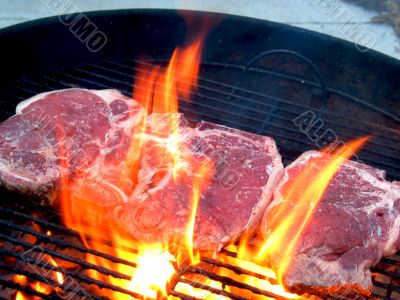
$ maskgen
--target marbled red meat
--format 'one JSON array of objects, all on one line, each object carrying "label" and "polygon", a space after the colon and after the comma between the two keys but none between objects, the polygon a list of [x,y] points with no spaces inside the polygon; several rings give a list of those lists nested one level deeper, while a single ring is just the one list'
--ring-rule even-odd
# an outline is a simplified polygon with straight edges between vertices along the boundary
[{"label": "marbled red meat", "polygon": [[[60,195],[61,177],[67,180],[80,180],[85,183],[86,187],[96,191],[115,194],[115,185],[126,193],[130,193],[134,187],[134,181],[128,176],[122,177],[122,171],[126,176],[127,153],[131,143],[131,138],[137,125],[144,120],[144,110],[140,104],[124,96],[116,90],[102,90],[98,91],[81,89],[67,89],[39,94],[19,104],[15,115],[0,124],[0,183],[7,188],[31,196],[46,198],[52,202]],[[119,193],[123,199],[123,194]]]},{"label": "marbled red meat", "polygon": [[[71,203],[69,215],[84,215],[86,220],[94,225],[112,221],[138,239],[148,242],[158,242],[173,239],[178,241],[184,237],[192,207],[193,184],[200,168],[212,168],[207,184],[199,188],[201,195],[199,207],[196,216],[194,238],[195,248],[202,250],[215,250],[258,225],[262,213],[271,198],[273,187],[283,171],[283,166],[274,141],[270,138],[204,122],[192,129],[180,114],[153,114],[147,118],[141,105],[113,90],[94,91],[79,89],[67,89],[38,95],[21,103],[17,109],[17,114],[0,125],[0,183],[7,188],[28,195],[48,198],[52,204],[63,193],[67,194]],[[172,134],[173,126],[179,127],[179,135]],[[174,180],[173,168],[177,169]],[[174,158],[177,151],[180,159]],[[173,144],[176,139],[180,144]]]},{"label": "marbled red meat", "polygon": [[[346,295],[358,293],[369,294],[372,288],[370,267],[378,263],[382,257],[390,256],[400,249],[400,184],[396,182],[389,182],[385,180],[385,172],[363,164],[347,160],[337,171],[315,209],[312,217],[301,234],[291,259],[288,269],[284,272],[283,281],[288,288],[295,291],[302,291],[307,290],[323,294],[329,293]],[[278,215],[279,206],[288,201],[292,201],[291,205],[295,210],[296,206],[295,199],[285,198],[286,191],[304,168],[312,163],[316,163],[320,160],[328,159],[330,155],[315,151],[310,151],[303,154],[294,162],[286,168],[285,172],[274,193],[274,198],[267,210],[262,222],[263,230],[266,238],[287,215]],[[272,265],[279,266],[279,252],[271,254]],[[298,230],[300,224],[291,224],[290,232]],[[305,214],[307,209],[300,209],[299,213]]]},{"label": "marbled red meat", "polygon": [[[168,240],[183,240],[186,230],[192,206],[193,183],[202,165],[209,164],[212,173],[208,182],[203,185],[196,215],[194,233],[194,248],[202,250],[217,250],[222,246],[240,236],[243,232],[252,230],[258,225],[262,214],[271,197],[273,188],[284,169],[274,141],[268,137],[245,132],[206,122],[202,122],[194,128],[181,125],[179,143],[180,158],[176,162],[167,147],[171,137],[158,134],[149,136],[142,155],[138,187],[135,191],[135,195],[117,209],[115,213],[120,224],[138,238],[150,242],[162,242]],[[174,179],[173,173],[174,163],[177,167],[177,174]]]}]

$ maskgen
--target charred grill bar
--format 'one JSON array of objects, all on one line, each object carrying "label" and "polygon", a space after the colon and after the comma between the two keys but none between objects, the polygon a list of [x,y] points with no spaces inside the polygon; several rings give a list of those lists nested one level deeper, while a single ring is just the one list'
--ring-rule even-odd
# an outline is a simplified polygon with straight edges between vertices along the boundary
[{"label": "charred grill bar", "polygon": [[[60,284],[56,281],[41,274],[47,271],[61,272],[81,285],[95,285],[100,288],[122,293],[140,299],[145,297],[132,291],[100,281],[91,278],[73,271],[69,271],[51,264],[30,258],[26,253],[30,250],[48,255],[61,260],[74,263],[82,270],[93,269],[103,274],[123,279],[130,280],[130,276],[85,262],[70,255],[59,253],[48,248],[52,245],[62,249],[75,249],[82,253],[91,253],[99,257],[106,258],[110,261],[136,267],[135,263],[127,261],[96,251],[87,248],[81,245],[55,237],[49,236],[22,224],[32,222],[41,226],[45,229],[75,237],[80,236],[77,232],[54,223],[46,221],[40,218],[33,217],[24,212],[16,211],[5,206],[0,206],[1,216],[8,216],[0,223],[6,232],[12,232],[12,234],[0,234],[1,243],[8,243],[0,250],[0,254],[4,259],[5,263],[0,263],[0,269],[6,272],[7,276],[18,275],[23,275],[33,280],[42,282],[59,288],[63,292],[62,297],[67,298],[69,293],[93,299],[107,299],[79,288],[79,286],[72,287],[64,284]],[[197,267],[187,267],[183,271],[178,270],[179,278],[175,281],[175,285],[179,282],[185,283],[200,288],[218,295],[222,295],[234,299],[247,299],[229,292],[192,281],[183,277],[187,273],[198,274],[220,282],[225,285],[246,289],[256,294],[279,299],[283,299],[270,291],[264,291],[231,279]],[[23,286],[10,280],[0,279],[1,288],[9,288],[22,291],[28,294],[39,296],[45,299],[60,299],[61,295],[53,294],[47,295],[28,287]],[[259,274],[209,258],[203,258],[202,262],[219,267],[228,268],[239,274],[245,274],[271,281],[274,280]],[[9,263],[11,258],[37,268],[34,272],[13,266]],[[29,212],[33,208],[37,211],[42,212],[43,208],[20,199],[17,202]],[[27,242],[22,238],[17,238],[12,236],[22,236],[27,234],[37,237],[37,241],[33,243]],[[192,299],[189,294],[188,296],[171,289],[170,294],[183,299]],[[7,250],[11,247],[17,247],[19,251]],[[227,255],[235,256],[235,253],[226,251]],[[133,254],[136,249],[129,249]],[[41,243],[45,244],[39,247]]]},{"label": "charred grill bar", "polygon": [[[23,253],[28,250],[34,248],[35,244],[29,243],[13,235],[18,234],[29,234],[37,238],[37,243],[51,244],[62,249],[71,248],[83,253],[89,253],[109,260],[113,262],[135,267],[135,263],[121,259],[84,247],[83,245],[39,232],[25,224],[32,222],[45,229],[77,237],[77,233],[60,225],[42,218],[32,216],[32,212],[39,212],[39,215],[48,214],[58,217],[57,213],[45,207],[41,207],[21,199],[19,204],[24,208],[25,213],[12,207],[0,206],[0,211],[3,216],[0,221],[0,225],[7,229],[6,233],[0,235],[1,240],[24,249],[18,252],[2,249],[0,255],[5,258],[11,258],[24,261]],[[125,87],[122,91],[128,93],[134,78],[127,72],[123,73],[120,69],[134,70],[133,64],[137,66],[139,62],[124,63],[108,62],[98,65],[87,64],[74,69],[67,69],[46,75],[41,78],[28,79],[13,89],[21,92],[18,94],[8,95],[14,97],[10,103],[14,103],[47,89],[56,89],[74,86],[97,88],[106,88],[118,84]],[[382,275],[374,280],[376,288],[375,295],[387,299],[395,299],[393,295],[400,294],[400,287],[398,283],[400,276],[397,271],[400,263],[399,258],[395,257],[390,259],[383,259],[380,265],[373,269],[374,273]],[[279,297],[268,291],[262,290],[200,268],[192,267],[186,269],[184,274],[189,273],[199,274],[226,285],[248,290],[256,294],[268,297]],[[104,268],[41,246],[44,253],[77,265],[83,270],[92,269],[106,275],[127,280],[131,279],[128,275]],[[222,91],[221,86],[231,90],[235,89],[262,97],[268,98],[268,95],[260,95],[249,90],[234,86],[222,85],[209,79],[202,79],[197,96],[210,101],[224,101],[219,98],[206,96],[207,92],[219,93],[223,96],[231,96],[231,93]],[[64,273],[84,285],[96,285],[100,288],[120,292],[140,299],[142,296],[134,292],[89,277],[85,275],[70,271]],[[34,273],[5,264],[1,264],[0,269],[9,274],[19,274],[60,288],[61,293],[76,292],[70,287],[64,287],[55,281]],[[274,282],[274,280],[253,272],[209,258],[204,258],[202,262],[219,267],[228,268],[239,274],[245,274]],[[229,292],[212,287],[181,277],[177,281],[220,295],[235,299],[246,299]],[[2,280],[3,286],[23,291],[29,294],[36,294],[46,299],[58,299],[56,295],[48,295],[39,293],[33,289],[24,287],[9,280]],[[47,263],[40,262],[37,266],[45,270],[58,271],[64,270]],[[94,299],[103,299],[102,297],[88,292],[83,289],[77,292],[83,296],[88,296]],[[397,177],[399,170],[395,163],[385,163],[386,168],[390,167],[395,170],[393,177]],[[170,294],[184,299],[189,296],[172,290]],[[312,146],[310,142],[300,138],[295,141],[306,146]],[[367,158],[371,164],[380,164],[381,162],[371,158]],[[383,147],[383,143],[371,141],[375,147]],[[372,147],[367,152],[376,153],[379,149]],[[226,255],[235,256],[235,252],[223,251]],[[280,130],[286,130],[293,133],[293,129],[280,127]],[[264,123],[260,118],[251,124]],[[264,131],[272,135],[274,128]],[[252,98],[246,98],[247,102],[257,101]],[[381,137],[389,138],[388,134],[382,133]],[[125,79],[111,77],[110,73]],[[217,87],[209,87],[205,84],[213,84]],[[284,110],[294,112],[293,107]],[[194,104],[204,108],[200,102]],[[10,200],[17,196],[9,195]],[[279,105],[278,98],[273,101]],[[272,117],[280,118],[278,113]],[[360,129],[360,134],[364,134],[364,130]],[[116,66],[117,70],[111,68],[110,66]],[[251,109],[249,103],[241,105],[246,105]],[[351,130],[357,130],[355,125]],[[134,253],[136,249],[129,249]],[[241,128],[244,124],[238,123]],[[35,263],[34,260],[27,263]],[[244,96],[239,98],[244,100]],[[345,130],[348,125],[344,125]]]},{"label": "charred grill bar", "polygon": [[[124,264],[135,267],[134,263],[89,249],[82,245],[69,241],[70,237],[78,237],[78,233],[53,222],[45,221],[43,217],[31,217],[32,208],[35,212],[51,214],[47,209],[42,207],[14,197],[9,197],[14,201],[0,205],[0,213],[2,217],[1,224],[4,233],[0,234],[0,240],[2,244],[0,270],[1,274],[0,281],[0,296],[5,299],[17,291],[21,291],[29,295],[34,295],[46,299],[71,299],[80,296],[84,299],[109,299],[90,291],[92,285],[104,290],[109,290],[132,296],[138,299],[144,299],[142,295],[126,289],[86,276],[83,271],[90,269],[95,270],[103,274],[118,278],[129,280],[130,276],[86,262],[71,255],[60,253],[50,249],[55,248],[66,250],[77,250],[83,254],[91,253],[99,257],[106,258],[112,262]],[[246,298],[233,293],[191,280],[184,276],[188,274],[197,274],[218,282],[225,286],[234,287],[251,292],[255,295],[283,299],[271,292],[257,288],[227,277],[219,275],[203,267],[188,267],[177,273],[181,275],[174,282],[175,286],[178,282],[184,283],[211,293],[233,299],[241,300]],[[396,299],[400,294],[400,287],[399,283],[400,277],[398,270],[400,263],[400,259],[397,255],[390,258],[383,259],[379,265],[372,270],[374,274],[374,297],[381,299]],[[254,272],[210,258],[203,258],[202,263],[220,268],[227,268],[238,274],[244,274],[273,282],[275,280]],[[40,282],[59,289],[48,294],[43,293],[15,282],[11,277],[15,275],[23,275],[32,280]],[[59,261],[74,263],[77,267],[70,270],[40,260],[36,260],[27,255],[31,251],[48,255]],[[50,272],[62,272],[69,281],[61,284],[49,276]],[[44,230],[50,230],[57,234],[49,236],[26,225],[33,222],[39,225]],[[183,299],[194,299],[189,295],[176,291],[171,286],[170,295]],[[37,241],[33,243],[27,242],[21,237],[27,234],[37,237]],[[235,257],[236,253],[224,250],[224,255]],[[31,264],[31,268],[18,266],[18,261],[25,266]],[[61,233],[65,238],[61,239],[56,236]],[[14,210],[17,202],[19,211]],[[136,249],[129,249],[134,253]]]},{"label": "charred grill bar", "polygon": [[[48,230],[71,237],[80,236],[77,232],[51,222],[45,221],[41,218],[33,217],[28,213],[33,210],[42,214],[44,209],[47,214],[51,213],[44,208],[14,197],[12,202],[7,205],[1,204],[0,211],[2,217],[1,224],[5,234],[0,234],[0,240],[3,244],[0,253],[3,261],[0,265],[1,275],[0,284],[2,288],[0,295],[3,296],[9,289],[21,291],[30,295],[35,295],[47,299],[67,299],[75,295],[92,299],[108,299],[88,291],[89,287],[94,285],[100,288],[114,291],[140,299],[145,298],[133,291],[124,289],[114,285],[94,279],[83,274],[82,270],[93,269],[103,274],[123,279],[129,280],[130,276],[98,266],[91,264],[77,258],[70,254],[62,254],[49,248],[54,247],[61,249],[73,249],[83,253],[92,253],[100,257],[106,258],[114,262],[134,266],[136,264],[89,249],[79,244],[53,236],[49,236],[22,224],[33,222],[40,225],[42,229]],[[180,274],[175,283],[182,282],[215,294],[238,300],[247,299],[229,292],[187,279],[185,275],[189,273],[198,274],[220,282],[224,285],[247,290],[255,294],[278,299],[285,299],[271,292],[253,287],[233,279],[218,275],[200,267],[188,267]],[[383,259],[379,265],[373,269],[374,275],[374,292],[373,296],[382,299],[396,299],[400,293],[400,275],[398,271],[400,260],[397,255],[391,258]],[[16,283],[10,278],[15,275],[23,275],[33,280],[59,288],[58,292],[54,291],[50,294],[41,293],[34,289]],[[60,260],[74,263],[78,267],[73,270],[67,270],[39,260],[32,259],[26,254],[30,250],[48,255]],[[273,282],[274,280],[257,273],[210,258],[203,258],[201,262],[217,267],[230,269],[239,274],[245,274]],[[61,272],[72,282],[61,284],[49,277],[50,271]],[[192,299],[189,295],[185,295],[172,289],[169,294],[182,299]],[[25,233],[38,237],[35,243],[26,242],[22,237]],[[17,261],[34,266],[29,270],[14,265]],[[236,253],[228,251],[222,251],[227,255],[235,257]],[[16,202],[19,206],[19,211],[14,211]],[[136,249],[129,249],[134,253]]]},{"label": "charred grill bar", "polygon": [[[304,151],[368,134],[375,136],[360,153],[360,159],[366,163],[387,171],[388,179],[400,180],[399,146],[400,142],[398,100],[396,104],[400,82],[391,75],[400,69],[398,62],[374,53],[359,53],[352,44],[285,26],[242,18],[227,17],[208,40],[213,51],[206,51],[198,87],[192,94],[192,103],[182,102],[181,109],[191,121],[204,120],[270,136],[276,140],[286,164],[293,160]],[[13,114],[17,103],[43,91],[74,87],[98,89],[115,88],[130,96],[141,66],[147,66],[156,62],[132,60],[143,53],[158,57],[156,63],[164,63],[172,49],[183,40],[185,28],[179,16],[172,12],[121,11],[90,14],[97,26],[107,33],[110,40],[101,55],[90,53],[55,19],[41,23],[32,29],[26,25],[20,29],[28,33],[18,35],[18,30],[5,32],[0,37],[3,46],[14,42],[14,47],[4,49],[5,57],[0,93],[0,113],[2,121]],[[93,270],[105,276],[128,280],[130,276],[83,260],[88,253],[101,259],[135,268],[135,262],[124,260],[102,252],[89,249],[81,242],[78,233],[61,225],[59,214],[51,209],[28,201],[12,193],[1,190],[0,215],[0,299],[8,299],[18,291],[46,299],[76,299],[72,295],[79,295],[83,299],[106,299],[101,294],[102,290],[114,291],[140,299],[145,297],[137,293],[89,276],[86,271]],[[168,293],[182,299],[195,299],[176,290],[176,284],[183,283],[211,293],[233,299],[248,299],[235,293],[236,289],[246,290],[252,295],[280,298],[270,291],[257,288],[229,277],[218,275],[218,268],[228,269],[236,274],[241,274],[274,283],[274,279],[220,260],[203,257],[201,267],[188,267],[178,271],[179,276],[173,279]],[[400,254],[383,260],[372,270],[374,287],[373,296],[382,299],[398,299],[400,295]],[[51,287],[51,293],[42,292],[14,281],[16,275],[23,275],[35,282],[40,282]],[[121,39],[131,32],[145,39],[142,45],[129,41],[120,48]],[[221,284],[219,288],[193,280],[193,276],[202,276]],[[60,262],[61,267],[35,258],[39,253]],[[71,280],[61,284],[54,278],[54,272],[62,273]],[[236,252],[223,250],[223,255],[235,258]],[[56,52],[58,40],[67,50]],[[313,43],[321,47],[320,52],[310,49]],[[32,46],[32,53],[25,54],[24,46]],[[123,250],[136,254],[136,249],[128,248]],[[325,55],[330,48],[332,52],[332,58]],[[52,41],[43,40],[38,32],[42,34]],[[67,51],[77,52],[73,58]],[[221,287],[234,287],[228,291]],[[64,269],[63,263],[67,263],[69,267]],[[108,241],[100,240],[107,246]]]}]

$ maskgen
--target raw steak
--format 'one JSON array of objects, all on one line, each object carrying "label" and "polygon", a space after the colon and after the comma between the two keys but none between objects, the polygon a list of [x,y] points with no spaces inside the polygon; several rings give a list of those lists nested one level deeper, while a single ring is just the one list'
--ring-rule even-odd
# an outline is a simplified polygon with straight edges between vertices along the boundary
[{"label": "raw steak", "polygon": [[67,89],[58,91],[43,93],[22,102],[17,106],[16,115],[0,124],[0,181],[1,185],[11,190],[15,190],[27,195],[46,198],[52,202],[60,195],[61,178],[66,181],[83,186],[80,191],[93,190],[92,197],[98,199],[95,195],[100,193],[103,199],[107,199],[104,195],[117,195],[118,201],[126,200],[124,193],[130,193],[134,188],[135,180],[129,173],[128,165],[137,158],[127,156],[128,150],[132,147],[131,138],[137,125],[144,120],[144,109],[136,102],[124,96],[116,90],[103,90],[97,91],[81,89]]},{"label": "raw steak", "polygon": [[[193,128],[183,125],[185,122],[180,119],[179,137],[173,137],[165,133],[163,128],[172,127],[165,125],[165,116],[152,114],[153,124],[163,124],[154,128],[147,140],[142,157],[138,184],[134,196],[115,210],[115,219],[126,229],[141,240],[148,242],[182,241],[187,230],[193,202],[193,190],[200,190],[200,198],[196,213],[194,229],[194,247],[199,250],[219,250],[221,246],[233,240],[246,231],[250,231],[258,225],[263,212],[271,197],[273,188],[284,169],[274,141],[269,137],[253,134],[214,124],[203,122]],[[179,138],[179,158],[174,157],[174,147],[170,145],[174,138]],[[162,117],[162,121],[154,120]],[[204,175],[204,170],[210,174]]]},{"label": "raw steak", "polygon": [[[366,165],[351,161],[346,161],[339,169],[328,186],[321,200],[317,205],[312,217],[299,238],[289,265],[283,276],[283,282],[291,291],[302,291],[306,290],[325,295],[329,293],[333,294],[352,295],[357,292],[368,295],[372,288],[370,267],[378,263],[381,258],[393,254],[400,249],[400,184],[396,182],[389,182],[385,180],[385,172]],[[318,162],[327,159],[330,155],[315,151],[310,151],[305,153],[285,169],[285,172],[274,193],[274,198],[267,210],[262,223],[263,231],[267,238],[270,232],[288,215],[284,212],[279,215],[279,207],[285,201],[292,201],[291,206],[296,208],[296,199],[285,199],[291,185],[296,179],[305,166],[312,164],[318,166]],[[279,248],[270,257],[272,265],[279,266]],[[290,232],[284,237],[290,240],[294,233],[299,228],[299,224],[291,224]]]},{"label": "raw steak", "polygon": [[[135,237],[146,242],[179,241],[185,236],[193,206],[193,189],[201,195],[194,225],[194,247],[200,250],[215,250],[239,236],[242,232],[253,229],[258,224],[262,214],[271,197],[273,188],[283,171],[283,166],[274,141],[270,138],[208,123],[202,123],[192,129],[180,114],[153,114],[145,119],[145,111],[138,103],[123,96],[115,90],[94,91],[78,89],[70,89],[41,94],[23,102],[17,107],[17,114],[0,125],[0,181],[3,186],[27,195],[48,198],[52,204],[59,197],[68,196],[70,206],[68,215],[84,217],[85,221],[96,227],[111,223],[122,228]],[[203,171],[205,178],[198,178]]]}]

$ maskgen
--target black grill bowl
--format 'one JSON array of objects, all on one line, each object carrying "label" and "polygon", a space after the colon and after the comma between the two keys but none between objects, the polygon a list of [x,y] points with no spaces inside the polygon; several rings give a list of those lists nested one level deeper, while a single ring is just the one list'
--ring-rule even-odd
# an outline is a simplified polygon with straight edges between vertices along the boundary
[{"label": "black grill bowl", "polygon": [[[0,31],[1,56],[0,89],[0,119],[4,120],[13,115],[17,104],[28,97],[44,91],[74,87],[99,89],[115,88],[130,96],[136,79],[135,72],[141,66],[168,61],[173,50],[196,35],[186,25],[185,20],[198,21],[208,20],[215,24],[205,41],[198,88],[192,93],[190,105],[184,100],[180,108],[193,121],[205,120],[272,137],[276,140],[286,165],[304,151],[324,147],[334,141],[338,145],[355,137],[372,135],[373,139],[355,158],[386,171],[388,179],[400,181],[400,75],[400,62],[371,50],[360,51],[353,43],[294,27],[243,17],[187,11],[155,10],[117,10],[115,11],[91,12],[83,14],[107,39],[105,46],[93,53],[82,40],[93,34],[93,27],[78,27],[83,24],[66,25],[61,22],[75,19],[78,14],[62,18],[52,17],[7,28]],[[33,245],[21,245],[15,232],[27,232],[22,225],[29,221],[71,235],[76,234],[57,224],[57,213],[29,203],[24,199],[1,189],[0,217],[1,229],[0,243],[16,243],[26,251]],[[395,256],[384,260],[372,272],[379,274],[374,280],[374,294],[383,299],[400,299],[400,261]],[[33,293],[14,284],[2,275],[0,285]],[[0,274],[22,272],[0,263]],[[67,247],[72,246],[61,241],[40,236],[49,242]],[[2,247],[0,257],[18,256]],[[102,282],[88,282],[104,288],[111,288]],[[215,292],[236,299],[242,298],[220,291]],[[59,299],[60,295],[41,296],[46,299]],[[53,217],[41,218],[43,210]],[[89,283],[79,275],[77,280]],[[34,216],[33,211],[42,212]]]}]

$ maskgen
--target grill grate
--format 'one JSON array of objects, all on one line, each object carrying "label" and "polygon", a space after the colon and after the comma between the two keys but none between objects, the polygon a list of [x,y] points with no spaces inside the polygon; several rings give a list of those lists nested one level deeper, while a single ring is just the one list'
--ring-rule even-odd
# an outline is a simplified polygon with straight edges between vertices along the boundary
[{"label": "grill grate", "polygon": [[[41,293],[29,287],[18,284],[6,277],[0,277],[0,286],[17,290],[46,299],[76,299],[77,295],[84,299],[109,299],[90,291],[87,287],[94,285],[104,290],[108,290],[131,296],[138,299],[144,299],[145,297],[132,291],[93,278],[76,271],[56,266],[42,260],[38,261],[26,254],[32,251],[47,255],[64,262],[72,262],[79,266],[79,270],[95,270],[102,274],[130,281],[130,276],[119,272],[88,263],[69,254],[64,254],[50,249],[55,246],[61,249],[78,249],[82,253],[92,253],[98,257],[105,258],[113,262],[117,262],[129,266],[135,267],[135,263],[126,261],[115,257],[111,257],[105,253],[89,249],[82,245],[44,234],[37,230],[24,225],[33,222],[41,226],[42,231],[47,230],[70,237],[77,237],[78,233],[55,223],[43,220],[43,217],[35,217],[31,215],[32,211],[42,213],[45,208],[28,202],[18,197],[17,201],[14,196],[13,203],[5,202],[0,205],[0,212],[2,217],[1,225],[5,232],[12,231],[14,236],[28,233],[39,238],[34,244],[7,234],[0,234],[0,241],[5,242],[14,246],[19,246],[17,251],[12,251],[3,246],[0,250],[0,255],[5,263],[0,263],[0,271],[6,271],[8,275],[24,275],[34,280],[60,288],[50,294]],[[210,271],[208,266],[228,269],[237,274],[242,274],[270,282],[274,284],[275,280],[264,275],[215,259],[204,257],[202,261],[203,265],[199,267],[188,267],[178,272],[180,276],[174,283],[183,283],[210,293],[232,299],[249,299],[228,291],[191,280],[188,274],[196,274],[230,287],[246,290],[254,295],[278,299],[285,299],[270,292],[252,286],[226,276],[219,275],[214,271]],[[400,295],[400,275],[399,271],[400,265],[400,256],[382,259],[379,265],[373,268],[374,296],[380,299],[397,299]],[[49,278],[50,271],[59,272],[71,280],[73,284],[60,284],[53,279]],[[194,299],[189,296],[171,289],[170,295],[183,299]],[[231,257],[236,257],[236,253],[224,249],[222,254]],[[22,262],[25,266],[30,264],[34,267],[29,269],[20,267],[17,262]],[[17,263],[15,267],[10,262],[10,258],[14,258]],[[19,211],[14,210],[17,202]],[[132,253],[136,253],[135,249],[129,249]],[[52,213],[45,210],[46,214]],[[0,288],[0,297],[2,292]]]},{"label": "grill grate", "polygon": [[[372,108],[368,103],[332,89],[328,89],[333,102],[338,97],[345,101],[349,102],[360,110],[360,119],[351,118],[345,114],[339,115],[333,111],[323,110],[288,99],[279,98],[209,79],[201,78],[198,91],[193,93],[192,101],[190,105],[185,101],[181,102],[181,111],[192,116],[196,110],[195,120],[204,119],[241,129],[274,137],[283,152],[283,156],[291,160],[295,159],[300,153],[315,148],[316,144],[324,146],[332,142],[326,134],[322,135],[325,129],[333,130],[340,141],[347,141],[352,138],[369,134],[373,134],[373,138],[361,153],[360,158],[367,163],[387,171],[390,179],[400,178],[400,165],[398,161],[398,146],[400,139],[400,134],[396,129],[400,122],[399,118],[387,112],[384,121],[392,126],[381,126],[382,122],[374,122],[374,113],[379,112],[379,117],[383,115],[379,108]],[[82,87],[98,89],[109,88],[116,88],[131,96],[132,84],[136,78],[133,74],[139,70],[137,66],[149,64],[130,60],[124,63],[120,63],[107,61],[100,65],[84,64],[77,68],[67,68],[34,78],[23,79],[6,94],[2,94],[10,111],[2,111],[4,115],[11,116],[16,103],[33,95],[47,90],[74,87]],[[306,112],[314,113],[325,126],[320,129],[320,137],[312,138],[307,138],[294,123],[295,118]],[[308,85],[306,89],[311,90],[316,85],[298,78],[294,85]],[[315,128],[310,128],[310,135],[318,135],[318,119]],[[278,73],[260,75],[278,77],[282,80],[282,76]],[[362,107],[367,107],[366,112],[368,117],[365,116]],[[238,73],[244,71],[239,68]],[[214,67],[211,63],[211,72]]]},{"label": "grill grate", "polygon": [[[359,155],[364,162],[386,170],[390,179],[400,180],[399,142],[400,136],[398,130],[399,118],[368,103],[327,86],[327,98],[322,97],[324,92],[321,84],[306,78],[286,74],[280,71],[262,70],[256,67],[248,67],[203,63],[198,89],[192,94],[192,102],[181,101],[181,110],[193,121],[206,120],[274,137],[287,164],[304,151],[329,144],[332,140],[326,133],[334,132],[340,142],[355,137],[373,133],[374,137]],[[99,294],[98,289],[114,291],[140,299],[145,297],[134,292],[88,276],[85,271],[94,270],[101,274],[124,280],[130,280],[129,275],[108,269],[72,256],[69,251],[93,255],[111,262],[135,268],[137,264],[104,253],[86,248],[78,239],[79,233],[60,225],[58,213],[2,190],[6,198],[0,204],[0,226],[4,229],[0,236],[0,256],[4,262],[0,266],[0,284],[4,292],[17,290],[46,299],[67,299],[73,293],[87,299],[107,299]],[[77,87],[100,89],[105,88],[117,88],[127,95],[131,95],[132,83],[138,83],[137,72],[141,71],[143,66],[148,66],[149,62],[129,60],[119,61],[106,60],[98,64],[83,64],[75,68],[68,68],[23,78],[8,89],[0,91],[1,114],[2,120],[10,116],[18,102],[40,92],[62,88]],[[222,261],[204,257],[201,267],[188,267],[181,271],[173,284],[186,284],[208,293],[234,299],[249,299],[232,292],[237,288],[248,291],[249,295],[283,299],[270,292],[256,288],[226,276],[219,275],[211,268],[224,268],[236,274],[242,274],[274,283],[273,279]],[[398,299],[400,295],[400,256],[383,259],[373,270],[374,296],[381,299]],[[27,264],[26,251],[40,252],[61,261],[75,264],[79,268],[68,270],[43,262],[34,265],[40,269],[39,273],[21,267],[21,263]],[[49,295],[12,281],[10,274],[23,275],[58,288]],[[77,286],[62,284],[45,276],[46,271],[62,272],[70,277]],[[315,117],[317,122],[306,131],[294,121],[307,112]],[[193,275],[202,276],[221,284],[219,288],[192,280]],[[170,295],[183,299],[197,299],[177,291],[171,284]],[[34,236],[37,240],[34,244],[20,238],[24,235]],[[223,249],[223,255],[234,258],[236,253]],[[50,236],[44,234],[46,229],[58,234]],[[138,251],[129,247],[123,250],[133,253]],[[3,245],[15,247],[19,251],[12,251]],[[41,231],[33,228],[32,224],[40,225]],[[104,245],[109,242],[99,239]],[[229,292],[226,286],[234,287]]]}]

